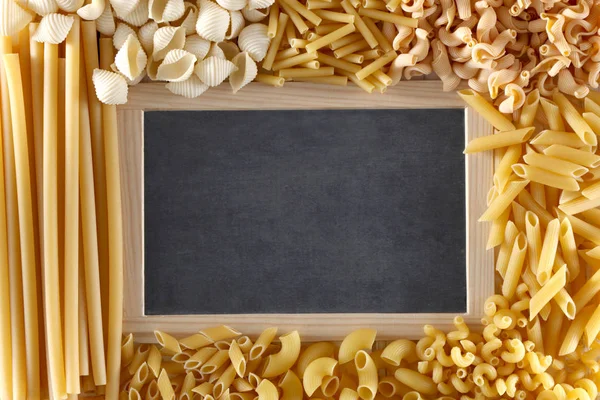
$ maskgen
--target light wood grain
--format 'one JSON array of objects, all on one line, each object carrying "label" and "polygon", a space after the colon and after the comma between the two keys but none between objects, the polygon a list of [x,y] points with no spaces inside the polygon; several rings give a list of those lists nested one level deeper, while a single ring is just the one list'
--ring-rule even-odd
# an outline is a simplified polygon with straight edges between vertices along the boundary
[{"label": "light wood grain", "polygon": [[143,110],[119,110],[117,115],[119,132],[119,150],[122,167],[121,172],[122,192],[124,243],[124,315],[126,321],[128,317],[133,317],[143,315],[144,282],[143,249],[144,249],[143,205]]},{"label": "light wood grain", "polygon": [[[466,173],[466,214],[467,232],[466,251],[468,268],[467,273],[467,285],[468,307],[467,311],[469,315],[484,316],[484,303],[487,298],[494,293],[494,252],[485,250],[490,224],[478,222],[478,218],[483,214],[487,207],[486,198],[489,187],[492,183],[494,166],[492,151],[466,155],[465,167]],[[493,134],[493,127],[470,107],[465,109],[466,140],[468,142],[477,137],[491,135]]]},{"label": "light wood grain", "polygon": [[376,109],[399,108],[411,109],[438,108],[457,108],[464,107],[464,103],[455,92],[443,92],[441,81],[402,81],[396,86],[390,89],[384,94],[368,94],[356,86],[338,87],[333,90],[325,85],[306,83],[286,83],[282,88],[276,88],[260,83],[251,83],[233,96],[229,85],[221,85],[215,88],[211,88],[201,96],[195,99],[189,99],[170,93],[162,83],[147,83],[131,87],[127,104],[123,105],[121,109],[165,110],[223,110],[246,109],[340,109],[365,108]]},{"label": "light wood grain", "polygon": [[[418,314],[276,314],[146,316],[144,312],[143,209],[143,110],[280,109],[386,108],[391,109],[426,108],[464,108],[463,104],[455,93],[441,92],[441,83],[433,81],[403,82],[382,96],[363,94],[351,87],[332,90],[328,87],[310,84],[294,84],[278,89],[259,84],[252,84],[234,96],[225,84],[210,90],[198,99],[191,100],[170,94],[161,84],[143,84],[132,88],[129,103],[119,109],[120,154],[123,163],[122,174],[122,192],[124,219],[125,247],[124,332],[133,332],[138,342],[154,341],[153,330],[165,330],[177,336],[186,336],[203,328],[220,324],[231,325],[249,335],[258,335],[266,326],[277,325],[284,331],[298,329],[304,340],[340,340],[355,328],[372,327],[378,330],[378,340],[386,340],[401,337],[415,339],[423,336],[423,324],[432,324],[441,329],[450,330],[455,314],[436,313]],[[484,250],[489,226],[476,221],[485,209],[487,190],[493,179],[493,158],[491,153],[467,155],[465,166],[466,190],[467,239],[465,244],[467,288],[467,309],[463,316],[468,324],[479,327],[485,298],[493,293],[494,285],[493,252]],[[492,126],[470,109],[465,109],[465,141],[492,133]]]}]

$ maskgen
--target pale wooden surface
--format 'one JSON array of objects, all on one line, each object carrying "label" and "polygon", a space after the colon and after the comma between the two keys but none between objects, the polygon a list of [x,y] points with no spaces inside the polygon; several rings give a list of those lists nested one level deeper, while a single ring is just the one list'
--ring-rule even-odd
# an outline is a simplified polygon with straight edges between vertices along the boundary
[{"label": "pale wooden surface", "polygon": [[196,99],[189,99],[173,94],[166,89],[164,83],[154,83],[140,84],[130,88],[128,103],[120,107],[120,109],[169,110],[202,110],[261,109],[325,109],[372,108],[376,109],[395,108],[457,108],[464,107],[464,103],[455,92],[443,92],[441,81],[401,81],[398,85],[391,88],[384,94],[369,94],[355,86],[334,86],[306,83],[286,83],[282,88],[276,88],[260,83],[251,83],[234,95],[231,92],[231,88],[225,84],[212,88]]},{"label": "pale wooden surface", "polygon": [[[304,340],[340,340],[351,331],[363,327],[377,328],[379,341],[401,337],[415,339],[423,336],[423,324],[432,324],[444,330],[451,330],[454,314],[272,314],[144,316],[143,218],[143,109],[189,110],[216,109],[306,109],[343,108],[461,108],[465,106],[455,93],[443,93],[439,82],[431,81],[404,82],[388,91],[385,95],[367,94],[354,87],[341,88],[299,83],[275,89],[256,82],[234,96],[226,85],[211,89],[197,100],[191,100],[170,94],[162,84],[143,84],[132,88],[129,103],[118,112],[122,163],[122,186],[125,238],[125,255],[124,332],[134,333],[137,342],[154,341],[152,332],[158,328],[178,336],[188,335],[206,327],[221,324],[231,325],[249,335],[257,335],[267,326],[278,325],[282,331],[299,330]],[[493,175],[493,157],[489,153],[469,155],[466,160],[467,270],[467,312],[462,315],[468,324],[479,326],[485,298],[493,293],[494,283],[493,252],[484,250],[489,226],[476,221],[486,208],[486,195]],[[493,133],[492,127],[472,110],[468,108],[465,114],[465,140]]]}]

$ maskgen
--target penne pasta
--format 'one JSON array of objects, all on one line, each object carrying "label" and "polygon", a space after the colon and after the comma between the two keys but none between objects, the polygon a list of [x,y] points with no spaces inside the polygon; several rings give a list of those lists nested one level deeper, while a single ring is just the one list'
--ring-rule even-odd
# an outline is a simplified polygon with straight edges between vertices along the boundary
[{"label": "penne pasta", "polygon": [[521,178],[526,180],[543,184],[547,186],[555,187],[559,189],[570,191],[578,191],[580,187],[578,183],[574,178],[561,175],[539,168],[524,164],[514,164],[512,167],[514,173]]},{"label": "penne pasta", "polygon": [[546,284],[550,278],[551,271],[555,260],[559,237],[560,225],[560,221],[557,219],[553,219],[548,225],[545,234],[539,258],[539,263],[536,272],[536,277],[538,281],[542,286]]},{"label": "penne pasta", "polygon": [[577,164],[567,161],[545,155],[531,152],[523,156],[524,161],[529,165],[549,171],[559,175],[567,176],[572,178],[579,179],[590,170]]},{"label": "penne pasta", "polygon": [[519,195],[528,184],[530,180],[520,180],[516,181],[511,181],[507,186],[505,191],[495,198],[484,213],[479,219],[479,221],[492,221],[500,216],[517,196]]},{"label": "penne pasta", "polygon": [[474,139],[470,141],[463,153],[467,154],[484,151],[510,146],[527,141],[534,131],[533,127],[500,132],[494,135],[483,136]]},{"label": "penne pasta", "polygon": [[560,348],[558,354],[561,356],[574,352],[583,335],[585,327],[590,319],[594,311],[594,307],[590,306],[578,311],[576,318],[571,323],[565,334]]},{"label": "penne pasta", "polygon": [[502,287],[502,295],[508,299],[511,299],[514,295],[521,276],[521,273],[527,250],[527,241],[525,235],[521,231],[516,238],[509,259]]},{"label": "penne pasta", "polygon": [[501,113],[497,110],[480,95],[471,89],[467,89],[458,91],[459,96],[470,106],[487,120],[493,126],[500,131],[515,131],[516,127]]},{"label": "penne pasta", "polygon": [[563,266],[546,282],[536,294],[532,296],[529,307],[530,309],[530,321],[537,316],[544,306],[549,303],[552,299],[566,284],[566,266]]},{"label": "penne pasta", "polygon": [[583,143],[590,145],[597,145],[597,138],[592,129],[578,112],[568,99],[562,94],[558,92],[553,94],[553,99],[559,109],[561,114],[566,121],[573,129]]}]

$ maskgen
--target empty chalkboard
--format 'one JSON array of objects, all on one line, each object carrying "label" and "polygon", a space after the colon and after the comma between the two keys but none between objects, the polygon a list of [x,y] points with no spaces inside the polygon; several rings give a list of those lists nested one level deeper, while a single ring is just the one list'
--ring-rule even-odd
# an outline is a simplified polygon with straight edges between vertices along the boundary
[{"label": "empty chalkboard", "polygon": [[438,109],[434,110],[189,111],[161,111],[144,113],[144,153],[145,315],[178,314],[299,313],[433,313],[466,311],[465,206],[465,164],[462,152],[465,142],[464,109]]}]

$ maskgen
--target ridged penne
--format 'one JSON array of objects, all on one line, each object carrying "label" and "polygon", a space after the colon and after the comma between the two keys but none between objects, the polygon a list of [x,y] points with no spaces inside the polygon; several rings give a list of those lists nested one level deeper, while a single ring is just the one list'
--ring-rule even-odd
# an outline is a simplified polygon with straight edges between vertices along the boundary
[{"label": "ridged penne", "polygon": [[229,12],[210,0],[200,0],[199,3],[198,18],[196,24],[196,31],[200,37],[210,41],[219,42],[224,40],[230,24],[230,16]]},{"label": "ridged penne", "polygon": [[115,56],[115,64],[118,70],[130,80],[135,80],[145,69],[147,61],[147,56],[135,34],[130,34],[124,44]]},{"label": "ridged penne", "polygon": [[240,33],[238,39],[238,44],[241,50],[248,53],[254,61],[259,62],[263,60],[266,55],[270,41],[267,30],[267,25],[256,23],[246,26]]},{"label": "ridged penne", "polygon": [[185,30],[180,27],[174,27],[166,26],[158,29],[153,36],[153,48],[152,59],[156,61],[164,59],[167,53],[176,49],[183,49],[186,41]]},{"label": "ridged penne", "polygon": [[254,80],[258,72],[257,65],[247,52],[241,52],[232,59],[233,64],[237,67],[236,71],[232,72],[229,78],[229,82],[234,94],[249,83]]},{"label": "ridged penne", "polygon": [[33,36],[33,40],[44,43],[57,44],[62,43],[66,38],[72,27],[74,22],[74,17],[56,13],[52,13],[43,17],[39,24],[38,28]]}]

